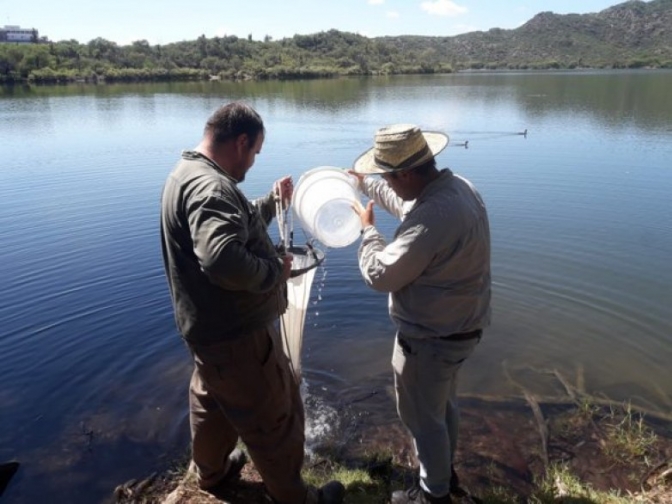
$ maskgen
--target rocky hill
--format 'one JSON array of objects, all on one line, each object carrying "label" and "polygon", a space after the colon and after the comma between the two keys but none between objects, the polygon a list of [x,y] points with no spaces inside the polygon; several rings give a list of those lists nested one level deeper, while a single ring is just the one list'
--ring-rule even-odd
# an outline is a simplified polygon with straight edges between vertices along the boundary
[{"label": "rocky hill", "polygon": [[484,32],[474,32],[451,37],[384,37],[380,38],[403,51],[414,51],[423,56],[431,55],[432,59],[450,62],[454,68],[467,67],[525,68],[539,66],[547,67],[606,66],[667,66],[672,59],[672,0],[653,0],[648,2],[632,0],[614,6],[597,13],[560,15],[549,12],[541,12],[517,29],[509,30],[494,28]]}]

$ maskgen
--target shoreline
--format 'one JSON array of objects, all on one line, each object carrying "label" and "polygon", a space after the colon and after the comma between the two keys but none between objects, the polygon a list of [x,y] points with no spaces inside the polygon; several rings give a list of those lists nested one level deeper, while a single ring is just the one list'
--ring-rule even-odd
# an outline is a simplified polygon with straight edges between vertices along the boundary
[{"label": "shoreline", "polygon": [[[672,416],[663,412],[642,411],[628,404],[611,403],[603,399],[590,397],[569,385],[567,397],[541,398],[525,390],[520,397],[492,397],[460,396],[462,415],[460,445],[456,457],[456,467],[463,487],[486,504],[513,504],[518,502],[616,504],[637,503],[672,504]],[[342,480],[346,487],[346,504],[386,502],[391,492],[408,486],[415,476],[417,466],[409,436],[394,414],[385,425],[369,426],[345,436],[335,434],[323,440],[306,461],[303,474],[307,482],[318,486],[333,478]],[[134,480],[117,486],[114,495],[118,504],[197,504],[262,502],[264,497],[263,484],[252,463],[248,462],[239,480],[215,495],[199,490],[187,471],[188,460],[186,456],[170,469],[141,480]],[[366,404],[358,404],[365,412]]]},{"label": "shoreline", "polygon": [[[211,75],[198,69],[185,69],[185,74],[181,75],[177,74],[173,75],[166,71],[158,71],[155,75],[130,75],[123,77],[111,77],[95,74],[89,77],[42,79],[38,80],[28,78],[10,81],[0,81],[0,88],[35,86],[44,87],[56,87],[78,85],[136,84],[145,83],[230,82],[280,82],[326,80],[335,80],[345,78],[383,78],[399,76],[432,76],[458,74],[502,74],[525,73],[583,73],[606,72],[664,72],[672,70],[667,67],[646,67],[559,67],[519,68],[466,68],[454,70],[423,72],[384,73],[378,72],[363,74],[308,72],[302,73],[302,69],[296,69],[292,76],[256,77],[245,73],[232,76]],[[123,69],[114,69],[122,73],[127,70],[132,74],[134,69]]]}]

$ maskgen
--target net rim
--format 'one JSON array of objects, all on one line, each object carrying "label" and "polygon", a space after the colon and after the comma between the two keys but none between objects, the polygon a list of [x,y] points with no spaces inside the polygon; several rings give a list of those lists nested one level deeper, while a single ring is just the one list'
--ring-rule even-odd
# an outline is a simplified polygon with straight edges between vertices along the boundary
[{"label": "net rim", "polygon": [[319,266],[324,260],[325,256],[324,252],[318,249],[309,244],[304,245],[293,245],[288,248],[287,252],[295,256],[299,255],[304,256],[311,257],[312,259],[311,263],[301,268],[291,270],[290,278],[294,278],[303,274]]}]

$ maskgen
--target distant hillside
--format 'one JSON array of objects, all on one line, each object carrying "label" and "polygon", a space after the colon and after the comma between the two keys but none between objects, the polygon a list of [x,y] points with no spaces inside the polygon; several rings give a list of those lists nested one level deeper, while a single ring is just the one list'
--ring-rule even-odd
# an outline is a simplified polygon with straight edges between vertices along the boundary
[{"label": "distant hillside", "polygon": [[539,13],[522,26],[513,30],[494,28],[485,32],[474,32],[451,37],[432,37],[412,36],[368,38],[360,35],[333,30],[274,41],[269,37],[262,41],[232,36],[207,38],[203,35],[196,40],[162,45],[152,45],[143,39],[124,46],[99,38],[82,45],[76,40],[31,44],[0,43],[0,83],[25,82],[120,81],[217,79],[300,79],[349,75],[440,73],[466,69],[532,69],[594,67],[599,68],[672,68],[672,0],[654,0],[647,2],[632,0],[596,13],[559,15],[548,12]]},{"label": "distant hillside", "polygon": [[592,66],[597,67],[647,66],[669,66],[672,59],[672,0],[655,0],[648,2],[632,0],[595,13],[558,15],[551,12],[541,12],[517,29],[505,30],[494,28],[486,32],[474,32],[451,37],[383,37],[384,41],[405,52],[412,51],[428,56],[434,61],[450,62],[454,68],[470,67],[515,68]]}]

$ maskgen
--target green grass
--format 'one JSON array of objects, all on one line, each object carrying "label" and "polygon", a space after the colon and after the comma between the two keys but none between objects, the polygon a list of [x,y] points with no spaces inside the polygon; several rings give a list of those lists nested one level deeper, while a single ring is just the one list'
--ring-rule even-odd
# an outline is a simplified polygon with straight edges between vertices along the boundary
[{"label": "green grass", "polygon": [[331,461],[321,461],[321,463],[310,466],[304,469],[303,476],[306,483],[319,487],[331,480],[338,480],[345,486],[346,490],[345,504],[385,503],[389,497],[389,484],[383,479],[372,477],[368,470],[359,468],[352,469]]},{"label": "green grass", "polygon": [[624,464],[630,464],[639,459],[645,458],[652,447],[656,444],[657,438],[656,434],[644,424],[644,419],[642,415],[633,413],[631,405],[626,403],[622,411],[611,408],[610,422],[607,428],[607,441],[604,449],[607,456],[617,463]]},{"label": "green grass", "polygon": [[627,504],[637,502],[629,496],[623,496],[616,492],[602,492],[594,490],[590,485],[586,485],[573,475],[565,465],[559,464],[550,467],[547,473],[529,499],[529,504],[557,504],[561,503],[584,504]]},{"label": "green grass", "polygon": [[[636,497],[622,494],[616,491],[608,492],[597,491],[590,486],[582,482],[572,474],[566,465],[557,464],[549,467],[545,476],[539,480],[532,494],[526,499],[501,486],[486,488],[477,494],[485,504],[632,504],[649,502],[644,495]],[[309,484],[319,486],[333,479],[341,481],[347,489],[344,504],[382,504],[388,502],[392,489],[389,481],[372,477],[366,469],[352,469],[330,462],[325,462],[304,470],[304,477]]]}]

